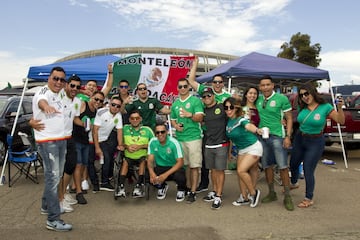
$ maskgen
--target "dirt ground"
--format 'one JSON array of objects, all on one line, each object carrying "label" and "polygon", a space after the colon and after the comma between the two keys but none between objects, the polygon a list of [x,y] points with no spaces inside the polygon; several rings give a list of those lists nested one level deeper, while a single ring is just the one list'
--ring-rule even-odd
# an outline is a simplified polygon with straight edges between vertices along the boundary
[{"label": "dirt ground", "polygon": [[[241,239],[360,239],[360,203],[359,199],[360,169],[360,151],[350,152],[348,160],[349,168],[345,168],[340,150],[334,147],[328,149],[324,154],[323,158],[334,160],[336,165],[329,166],[319,162],[316,173],[316,186],[314,200],[315,204],[311,208],[305,209],[296,208],[292,213],[284,208],[282,202],[283,198],[280,186],[276,186],[279,201],[267,204],[260,204],[255,209],[248,206],[235,207],[231,204],[239,195],[236,172],[227,171],[222,209],[212,210],[209,203],[203,202],[202,197],[207,193],[200,193],[196,202],[192,204],[184,202],[179,203],[175,201],[176,189],[172,182],[165,200],[156,200],[156,191],[150,192],[150,200],[129,198],[114,200],[112,193],[108,192],[102,192],[94,194],[90,192],[84,196],[88,201],[88,205],[74,205],[75,212],[62,215],[62,219],[74,225],[72,232],[61,233],[50,231],[45,228],[46,216],[40,215],[40,200],[43,189],[43,176],[40,174],[40,184],[35,184],[26,179],[22,179],[10,188],[6,185],[0,187],[0,239],[119,239],[155,239],[159,240],[172,239],[222,239],[226,240]],[[291,192],[295,204],[299,203],[304,197],[305,181],[300,179],[300,188]],[[267,187],[262,172],[258,184],[262,197],[267,194]]]}]

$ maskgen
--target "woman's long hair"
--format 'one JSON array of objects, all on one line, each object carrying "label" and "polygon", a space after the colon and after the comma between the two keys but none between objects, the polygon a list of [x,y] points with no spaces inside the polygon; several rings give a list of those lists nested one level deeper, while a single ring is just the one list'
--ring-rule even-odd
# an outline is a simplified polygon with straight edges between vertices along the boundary
[{"label": "woman's long hair", "polygon": [[[314,85],[310,83],[307,83],[307,84],[300,86],[298,91],[300,94],[300,90],[306,90],[309,94],[313,96],[315,102],[319,103],[317,104],[322,104],[326,102],[324,98],[320,95]],[[303,109],[307,107],[307,105],[298,94],[298,107],[299,105],[300,109]]]}]

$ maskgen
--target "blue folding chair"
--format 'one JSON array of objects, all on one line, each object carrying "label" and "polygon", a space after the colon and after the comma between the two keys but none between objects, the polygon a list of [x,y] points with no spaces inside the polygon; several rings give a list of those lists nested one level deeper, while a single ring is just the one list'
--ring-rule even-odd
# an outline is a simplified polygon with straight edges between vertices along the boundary
[{"label": "blue folding chair", "polygon": [[[13,147],[13,143],[14,137],[9,134],[7,135],[8,153],[8,183],[10,188],[22,175],[29,179],[35,183],[39,183],[38,179],[37,172],[38,167],[42,165],[41,159],[39,154],[35,151],[32,145],[28,139],[26,134],[19,134],[22,140],[23,145],[21,150],[14,151]],[[11,173],[11,166],[14,166],[17,171],[12,177]],[[34,169],[34,172],[30,170],[33,165]]]}]

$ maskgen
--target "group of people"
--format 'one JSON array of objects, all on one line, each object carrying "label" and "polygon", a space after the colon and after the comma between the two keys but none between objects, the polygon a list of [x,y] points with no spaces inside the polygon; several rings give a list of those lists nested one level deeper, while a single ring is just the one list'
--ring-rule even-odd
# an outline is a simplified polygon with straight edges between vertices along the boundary
[{"label": "group of people", "polygon": [[[325,103],[313,85],[307,84],[299,87],[298,103],[299,107],[298,121],[300,125],[299,130],[293,134],[292,129],[292,107],[287,97],[274,91],[275,84],[270,76],[263,76],[259,82],[259,88],[249,87],[244,93],[242,99],[224,91],[224,78],[220,75],[214,76],[210,87],[196,82],[196,72],[198,61],[196,56],[188,77],[177,81],[178,97],[170,108],[161,104],[157,99],[149,97],[146,84],[140,82],[135,89],[139,99],[134,99],[130,92],[129,81],[123,80],[119,81],[118,94],[114,95],[105,103],[113,82],[112,65],[108,66],[108,82],[102,91],[98,91],[94,81],[90,81],[81,92],[81,79],[75,75],[66,80],[65,70],[60,67],[52,68],[47,84],[33,97],[33,108],[34,116],[30,123],[34,130],[35,139],[44,164],[45,184],[40,213],[47,214],[47,229],[58,231],[68,231],[72,229],[72,225],[60,220],[60,214],[65,211],[72,211],[71,203],[87,204],[84,194],[88,190],[87,181],[89,178],[94,192],[102,190],[111,191],[118,197],[126,197],[125,183],[131,165],[138,165],[139,176],[132,192],[134,198],[143,196],[142,186],[147,171],[150,183],[158,188],[157,199],[164,199],[168,190],[167,180],[175,180],[177,187],[176,202],[194,203],[199,192],[208,190],[210,176],[212,189],[202,200],[212,202],[211,209],[221,209],[227,164],[232,146],[237,148],[237,171],[240,197],[232,202],[234,206],[249,205],[256,208],[260,199],[260,190],[256,187],[259,171],[259,160],[264,170],[269,192],[260,202],[267,203],[278,200],[274,185],[274,164],[279,169],[284,193],[284,205],[287,210],[295,210],[289,190],[298,188],[299,165],[303,162],[306,185],[305,199],[299,203],[297,207],[304,208],[313,205],[314,179],[315,168],[324,148],[324,138],[322,132],[327,117],[341,124],[345,121],[342,110],[343,100],[337,101],[337,111],[330,103]],[[120,170],[117,189],[112,185],[114,164],[114,157],[118,153],[124,159]],[[170,114],[170,123],[156,122],[156,113]],[[72,179],[76,200],[65,192]],[[99,180],[95,166],[96,157],[101,165],[101,176]],[[290,163],[291,181],[289,175],[288,150],[292,146]],[[199,94],[200,98],[190,94],[191,87]],[[174,136],[169,135],[170,128],[175,129]]]}]

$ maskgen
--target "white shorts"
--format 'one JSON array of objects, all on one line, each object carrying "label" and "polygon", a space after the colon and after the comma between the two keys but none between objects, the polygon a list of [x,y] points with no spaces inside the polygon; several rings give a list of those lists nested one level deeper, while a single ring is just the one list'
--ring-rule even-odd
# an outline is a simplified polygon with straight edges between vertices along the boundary
[{"label": "white shorts", "polygon": [[263,154],[263,149],[262,144],[258,141],[255,142],[255,143],[245,148],[238,151],[238,154],[241,155],[248,154],[257,156],[261,157]]}]

